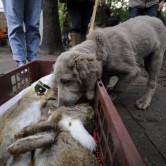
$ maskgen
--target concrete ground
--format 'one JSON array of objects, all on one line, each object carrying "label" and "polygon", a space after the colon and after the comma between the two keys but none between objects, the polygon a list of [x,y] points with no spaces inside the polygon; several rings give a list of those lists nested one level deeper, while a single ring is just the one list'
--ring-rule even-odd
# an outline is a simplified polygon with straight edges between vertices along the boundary
[{"label": "concrete ground", "polygon": [[[138,99],[144,93],[145,84],[147,78],[143,71],[143,77],[140,78],[137,83],[133,84],[126,95],[122,99],[118,101],[115,105],[130,135],[146,165],[149,166],[166,166],[166,99],[166,62],[165,58],[159,77],[159,84],[153,99],[152,98],[152,103],[149,109],[145,111],[142,111],[135,108],[134,104],[136,99]],[[15,63],[12,59],[11,53],[9,48],[4,47],[0,47],[0,74],[4,73],[15,68]],[[54,55],[46,55],[40,54],[39,57],[40,60],[55,60],[57,57]]]},{"label": "concrete ground", "polygon": [[[15,61],[12,58],[12,54],[10,49],[8,49],[10,48],[6,46],[2,47],[0,45],[0,74],[4,73],[11,70],[15,69],[16,67]],[[53,60],[55,61],[57,57],[56,55],[44,55],[40,50],[39,52],[39,60]]]},{"label": "concrete ground", "polygon": [[143,72],[142,77],[134,84],[130,88],[128,93],[115,104],[115,106],[121,117],[127,129],[137,148],[142,158],[147,166],[166,166],[166,55],[165,55],[162,68],[159,75],[158,82],[158,86],[155,93],[154,97],[152,98],[152,102],[150,108],[145,111],[139,110],[134,106],[136,100],[140,98],[143,94],[146,86],[147,77],[145,72]]}]

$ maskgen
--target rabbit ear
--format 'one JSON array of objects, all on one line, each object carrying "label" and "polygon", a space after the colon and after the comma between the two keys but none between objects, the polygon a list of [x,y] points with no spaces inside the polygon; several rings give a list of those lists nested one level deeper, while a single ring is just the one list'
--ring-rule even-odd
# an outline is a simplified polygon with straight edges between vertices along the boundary
[{"label": "rabbit ear", "polygon": [[55,138],[55,133],[51,132],[47,133],[38,135],[31,136],[17,140],[17,141],[8,147],[8,152],[12,154],[20,154],[35,150],[36,148],[40,148],[50,145],[54,142]]},{"label": "rabbit ear", "polygon": [[56,128],[57,126],[52,124],[51,122],[43,121],[44,122],[35,123],[28,126],[24,128],[19,132],[15,134],[15,138],[17,139],[29,136],[35,134],[39,133],[40,132],[49,131]]}]

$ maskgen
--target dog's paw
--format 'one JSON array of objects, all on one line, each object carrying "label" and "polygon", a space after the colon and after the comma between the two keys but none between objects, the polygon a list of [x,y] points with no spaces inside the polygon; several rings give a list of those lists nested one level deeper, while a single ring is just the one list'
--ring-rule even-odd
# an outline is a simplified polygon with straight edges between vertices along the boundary
[{"label": "dog's paw", "polygon": [[107,87],[107,91],[109,92],[113,91],[114,88],[118,80],[118,77],[114,76],[110,78],[109,83]]},{"label": "dog's paw", "polygon": [[121,96],[120,93],[112,92],[110,93],[109,94],[109,95],[111,99],[113,102],[117,101],[120,97]]},{"label": "dog's paw", "polygon": [[113,94],[111,94],[109,95],[112,101],[115,101],[117,99],[117,95]]},{"label": "dog's paw", "polygon": [[110,93],[109,91],[108,93],[112,101],[114,102],[118,101],[122,96],[123,98],[124,93],[123,95],[122,91],[117,90],[113,89]]},{"label": "dog's paw", "polygon": [[147,100],[140,98],[142,99],[137,100],[135,105],[136,105],[137,108],[143,110],[147,110],[149,108],[150,104],[150,103],[146,101]]}]

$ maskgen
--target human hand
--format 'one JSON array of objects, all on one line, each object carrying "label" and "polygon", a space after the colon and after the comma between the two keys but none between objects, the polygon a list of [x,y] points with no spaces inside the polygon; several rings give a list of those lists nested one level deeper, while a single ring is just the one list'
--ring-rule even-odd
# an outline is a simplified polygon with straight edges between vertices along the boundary
[{"label": "human hand", "polygon": [[164,4],[165,0],[161,0],[161,2],[159,4],[158,11],[162,11]]}]

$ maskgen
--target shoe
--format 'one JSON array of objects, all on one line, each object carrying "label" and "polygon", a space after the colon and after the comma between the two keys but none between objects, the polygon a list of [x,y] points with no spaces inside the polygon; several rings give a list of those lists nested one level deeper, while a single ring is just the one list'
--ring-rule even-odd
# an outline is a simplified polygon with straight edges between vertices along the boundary
[{"label": "shoe", "polygon": [[24,61],[17,61],[16,59],[16,66],[19,67],[20,67],[26,64],[26,63],[25,59]]},{"label": "shoe", "polygon": [[[16,61],[16,65],[18,68],[26,64],[26,63],[25,59],[24,61]],[[28,72],[28,71],[29,70],[25,69],[20,72],[20,76],[21,78],[26,76]]]}]

